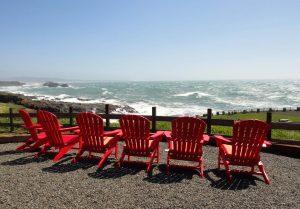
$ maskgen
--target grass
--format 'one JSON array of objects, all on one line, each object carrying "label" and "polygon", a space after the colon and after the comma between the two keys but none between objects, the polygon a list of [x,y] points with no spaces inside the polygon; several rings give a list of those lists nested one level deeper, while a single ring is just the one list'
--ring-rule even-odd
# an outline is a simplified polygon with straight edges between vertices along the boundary
[{"label": "grass", "polygon": [[[265,111],[260,113],[239,113],[232,115],[214,115],[213,118],[216,119],[229,119],[236,120],[249,119],[253,119],[266,120],[266,115]],[[272,138],[277,139],[287,139],[300,140],[300,131],[280,130],[272,130]],[[300,112],[292,111],[288,111],[286,112],[273,112],[272,117],[272,121],[279,121],[279,119],[288,119],[293,122],[300,122]],[[12,134],[9,127],[0,127],[0,136],[10,136],[14,134],[23,134],[28,132],[22,128],[16,128]],[[22,105],[18,105],[10,103],[0,103],[0,113],[9,113],[9,108],[13,108],[13,112],[18,112],[19,108],[24,108]],[[212,133],[215,134],[228,135],[228,136],[232,135],[232,128],[223,126],[212,126]],[[171,122],[157,122],[157,130],[171,130]],[[65,125],[69,125],[69,118],[61,118],[60,120],[61,124]],[[6,118],[0,118],[0,123],[8,123],[10,119]],[[111,127],[119,128],[119,123],[117,122],[111,122]],[[22,120],[19,118],[15,118],[13,123],[17,123],[21,124]],[[30,109],[26,108],[30,112],[35,112],[35,110]]]},{"label": "grass", "polygon": [[24,106],[11,103],[0,103],[0,113],[9,113],[9,108],[12,108],[13,110],[13,112],[18,112],[19,109],[24,108],[28,111],[30,112],[34,112],[34,110],[27,108],[24,107]]},{"label": "grass", "polygon": [[[266,119],[266,115],[268,115],[264,112],[260,112],[262,113],[239,113],[232,115],[214,115],[213,118],[216,119],[230,119],[234,120],[251,119],[257,119],[265,121]],[[273,112],[272,115],[272,121],[278,121],[281,119],[288,119],[292,122],[300,122],[300,111],[290,111],[286,112]]]},{"label": "grass", "polygon": [[[213,118],[216,119],[228,119],[235,120],[252,119],[256,119],[265,121],[266,119],[266,115],[268,115],[264,112],[260,112],[262,113],[239,113],[232,115],[214,115]],[[285,112],[273,112],[272,115],[272,121],[276,122],[280,120],[281,119],[287,119],[292,122],[296,122],[299,123],[300,121],[300,112],[298,111],[289,111]],[[300,140],[300,131],[286,130],[274,129],[276,130],[272,130],[272,138],[277,139],[289,139]],[[212,133],[226,135],[232,135],[232,128],[230,127],[218,126],[213,126],[212,129]]]}]

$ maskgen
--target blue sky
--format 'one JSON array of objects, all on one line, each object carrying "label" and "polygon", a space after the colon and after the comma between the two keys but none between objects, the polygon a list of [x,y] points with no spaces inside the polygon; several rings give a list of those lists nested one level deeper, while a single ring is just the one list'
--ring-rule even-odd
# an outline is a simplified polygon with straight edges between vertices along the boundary
[{"label": "blue sky", "polygon": [[281,79],[300,78],[300,0],[206,0],[110,0],[103,1],[67,0],[0,0],[0,78],[19,76],[52,77],[75,79],[104,80],[191,80],[214,79]]}]

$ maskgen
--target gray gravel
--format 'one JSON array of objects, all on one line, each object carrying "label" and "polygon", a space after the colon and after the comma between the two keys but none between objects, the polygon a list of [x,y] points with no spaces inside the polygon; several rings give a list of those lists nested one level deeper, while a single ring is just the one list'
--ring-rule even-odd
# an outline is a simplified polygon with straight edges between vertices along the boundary
[{"label": "gray gravel", "polygon": [[[206,179],[201,180],[196,172],[180,170],[173,171],[169,179],[164,173],[165,166],[162,164],[154,168],[152,177],[148,178],[143,167],[135,166],[127,166],[119,170],[114,169],[113,159],[98,173],[95,165],[98,161],[82,160],[75,165],[69,164],[72,154],[64,158],[61,162],[54,164],[51,160],[51,154],[37,159],[33,159],[33,153],[22,153],[13,151],[17,144],[0,144],[0,208],[39,208],[43,207],[50,208],[204,208],[231,208],[235,207],[244,208],[299,208],[300,178],[300,160],[266,153],[262,153],[262,158],[272,182],[271,186],[267,185],[262,181],[262,177],[252,177],[235,174],[233,183],[229,184],[225,179],[225,173],[216,169],[217,148],[208,146],[204,148]],[[165,154],[163,150],[167,144],[162,143],[161,150],[163,164],[165,161]]]}]

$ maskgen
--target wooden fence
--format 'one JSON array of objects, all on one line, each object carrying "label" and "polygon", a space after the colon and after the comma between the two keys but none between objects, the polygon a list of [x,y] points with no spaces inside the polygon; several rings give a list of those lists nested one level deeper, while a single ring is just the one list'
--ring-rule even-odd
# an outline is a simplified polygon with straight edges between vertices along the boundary
[{"label": "wooden fence", "polygon": [[[271,125],[271,129],[268,135],[268,139],[272,139],[271,130],[277,129],[286,130],[293,130],[300,131],[300,123],[284,122],[272,122],[272,112],[267,112],[266,122]],[[207,134],[212,135],[212,126],[216,125],[217,126],[223,126],[232,127],[234,123],[234,120],[222,119],[212,119],[212,109],[207,109],[207,114],[205,114],[205,117],[200,117],[207,122],[207,126],[207,131],[206,129]],[[152,115],[143,115],[147,118],[152,121],[152,130],[154,133],[157,129],[157,122],[170,122],[176,118],[176,116],[158,116],[157,114],[156,107],[152,107]],[[19,123],[14,123],[15,118],[20,118],[19,113],[13,113],[13,108],[9,108],[9,113],[1,113],[0,118],[8,118],[10,122],[6,123],[0,123],[0,127],[9,127],[10,131],[13,132],[15,127],[19,127],[22,125]],[[111,114],[109,110],[109,105],[105,105],[105,113],[99,114],[101,117],[105,119],[105,127],[107,130],[112,129],[110,119],[119,119],[125,114]],[[68,113],[54,113],[60,118],[67,118],[69,121],[69,126],[74,126],[75,118],[78,113],[73,112],[73,108],[71,106]],[[30,113],[31,117],[36,117],[36,113]]]},{"label": "wooden fence", "polygon": [[227,111],[218,111],[217,110],[216,115],[232,115],[242,113],[255,113],[278,112],[285,112],[300,111],[300,107],[291,107],[287,108],[285,107],[283,108],[262,108],[252,109],[234,110],[230,110],[226,112]]}]

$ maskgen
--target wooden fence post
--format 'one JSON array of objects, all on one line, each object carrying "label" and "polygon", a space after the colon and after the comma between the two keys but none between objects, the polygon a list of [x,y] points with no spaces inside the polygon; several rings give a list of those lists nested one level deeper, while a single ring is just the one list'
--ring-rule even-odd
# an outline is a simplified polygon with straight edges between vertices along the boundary
[{"label": "wooden fence post", "polygon": [[73,108],[71,105],[69,108],[69,125],[72,126],[74,125],[73,114]]},{"label": "wooden fence post", "polygon": [[152,132],[156,132],[156,107],[152,107]]},{"label": "wooden fence post", "polygon": [[210,135],[211,135],[211,123],[212,113],[212,109],[207,109],[207,123],[206,121],[207,125],[207,134]]},{"label": "wooden fence post", "polygon": [[9,120],[10,128],[10,132],[13,132],[14,131],[13,116],[13,109],[11,108],[9,108]]},{"label": "wooden fence post", "polygon": [[105,104],[105,108],[106,120],[106,129],[109,129],[110,127],[110,119],[108,119],[109,113],[109,104]]},{"label": "wooden fence post", "polygon": [[[266,123],[268,123],[271,127],[272,120],[272,112],[268,111],[270,112],[267,112],[267,116]],[[268,139],[270,140],[272,137],[272,129],[270,128],[269,132],[267,136]]]}]

